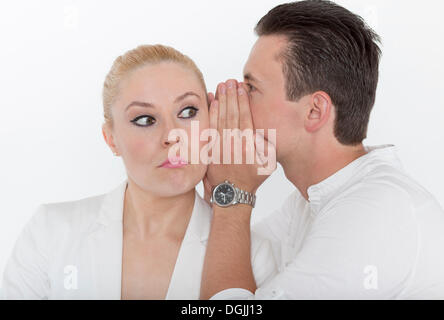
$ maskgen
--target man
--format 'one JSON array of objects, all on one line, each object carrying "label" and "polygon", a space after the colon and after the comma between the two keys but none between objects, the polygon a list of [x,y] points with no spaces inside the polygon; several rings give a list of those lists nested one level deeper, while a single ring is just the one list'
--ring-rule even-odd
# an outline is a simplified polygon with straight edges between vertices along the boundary
[{"label": "man", "polygon": [[380,53],[377,36],[360,17],[331,2],[323,1],[302,1],[277,6],[259,21],[255,30],[259,37],[252,50],[244,69],[244,85],[231,80],[218,86],[216,97],[210,105],[211,125],[222,134],[223,129],[265,129],[265,140],[269,129],[276,129],[276,159],[282,166],[286,176],[296,188],[281,208],[252,228],[271,241],[279,267],[279,274],[262,287],[257,289],[251,270],[250,255],[250,220],[254,200],[230,205],[230,186],[224,180],[242,190],[250,199],[267,176],[256,174],[260,164],[210,165],[204,182],[207,195],[212,191],[213,219],[202,280],[201,299],[230,299],[444,299],[444,213],[434,198],[404,172],[392,146],[366,147],[362,143],[366,136],[370,113],[375,101]]}]

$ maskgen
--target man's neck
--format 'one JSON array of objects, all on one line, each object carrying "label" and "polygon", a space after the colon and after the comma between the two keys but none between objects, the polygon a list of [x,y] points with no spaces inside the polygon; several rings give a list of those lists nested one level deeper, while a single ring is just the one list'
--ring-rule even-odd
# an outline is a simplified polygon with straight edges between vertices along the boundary
[{"label": "man's neck", "polygon": [[326,179],[358,158],[366,154],[365,147],[361,144],[354,146],[346,146],[338,144],[325,145],[321,148],[315,148],[301,156],[299,152],[295,150],[294,154],[288,154],[285,158],[280,161],[286,176],[300,192],[305,199],[308,200],[308,188],[313,185],[317,184]]}]

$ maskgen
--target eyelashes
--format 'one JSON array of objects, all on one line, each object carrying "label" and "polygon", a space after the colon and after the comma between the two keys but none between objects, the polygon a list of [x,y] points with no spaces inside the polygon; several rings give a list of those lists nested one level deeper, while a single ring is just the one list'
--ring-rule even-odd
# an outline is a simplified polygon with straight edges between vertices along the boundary
[{"label": "eyelashes", "polygon": [[157,120],[153,117],[146,115],[141,115],[143,116],[139,116],[129,122],[131,122],[135,124],[135,125],[145,127],[153,125],[156,121]]},{"label": "eyelashes", "polygon": [[[147,127],[151,126],[156,123],[156,119],[153,117],[149,115],[142,115],[137,117],[129,121],[131,122],[135,125],[143,127]],[[196,107],[192,106],[187,106],[186,108],[182,109],[180,113],[178,114],[178,118],[185,119],[187,119],[194,118],[197,114],[199,110]]]},{"label": "eyelashes", "polygon": [[[188,106],[182,110],[179,114],[178,117],[181,118],[191,118],[195,116],[197,114],[198,110],[198,109],[192,106]],[[191,115],[186,116],[182,116],[182,115],[184,112],[188,112],[188,115],[191,111]]]}]

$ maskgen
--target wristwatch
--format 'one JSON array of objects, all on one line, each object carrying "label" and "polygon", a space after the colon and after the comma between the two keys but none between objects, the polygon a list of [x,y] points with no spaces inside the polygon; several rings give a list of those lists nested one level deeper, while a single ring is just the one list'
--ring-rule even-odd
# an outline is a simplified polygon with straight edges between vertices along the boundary
[{"label": "wristwatch", "polygon": [[219,184],[213,188],[210,200],[210,203],[214,203],[221,207],[228,207],[237,204],[246,204],[251,205],[254,209],[256,199],[256,195],[238,188],[231,183],[227,180],[223,181],[225,182]]}]

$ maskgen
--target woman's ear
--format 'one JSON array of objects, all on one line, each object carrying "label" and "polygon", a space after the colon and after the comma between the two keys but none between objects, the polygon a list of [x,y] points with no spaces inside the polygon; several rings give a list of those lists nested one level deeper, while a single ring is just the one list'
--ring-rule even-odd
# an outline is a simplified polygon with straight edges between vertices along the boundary
[{"label": "woman's ear", "polygon": [[333,106],[332,105],[331,99],[328,94],[322,91],[318,91],[312,94],[309,108],[308,113],[305,120],[305,129],[311,133],[316,131],[323,127],[328,120]]},{"label": "woman's ear", "polygon": [[112,131],[112,129],[109,123],[104,123],[102,126],[102,133],[105,141],[110,148],[114,155],[118,156],[118,151],[114,142],[114,137]]}]

